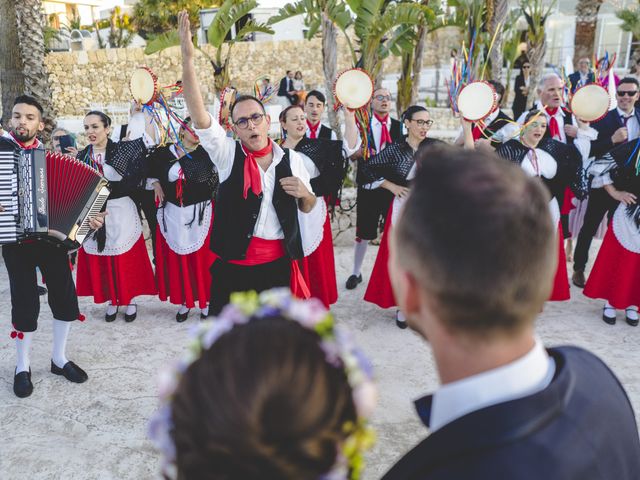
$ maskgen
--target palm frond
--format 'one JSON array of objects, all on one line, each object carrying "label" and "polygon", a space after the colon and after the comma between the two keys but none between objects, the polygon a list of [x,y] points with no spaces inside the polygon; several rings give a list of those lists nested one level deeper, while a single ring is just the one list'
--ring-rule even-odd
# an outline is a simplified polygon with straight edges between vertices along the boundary
[{"label": "palm frond", "polygon": [[234,41],[241,41],[246,39],[250,35],[254,33],[263,33],[271,35],[274,33],[273,29],[269,26],[265,24],[259,23],[252,19],[251,19],[242,27],[235,37]]},{"label": "palm frond", "polygon": [[236,22],[237,22],[250,13],[257,5],[257,0],[225,0],[220,7],[213,19],[208,30],[208,42],[216,48],[220,48],[223,43]]},{"label": "palm frond", "polygon": [[280,8],[277,14],[271,17],[267,23],[270,25],[301,15],[308,15],[312,16],[320,14],[320,10],[317,3],[313,0],[300,0],[295,3],[287,3],[284,7]]},{"label": "palm frond", "polygon": [[148,42],[145,48],[144,53],[148,55],[158,52],[170,47],[180,45],[180,38],[177,30],[171,30],[171,31],[160,34],[156,36]]}]

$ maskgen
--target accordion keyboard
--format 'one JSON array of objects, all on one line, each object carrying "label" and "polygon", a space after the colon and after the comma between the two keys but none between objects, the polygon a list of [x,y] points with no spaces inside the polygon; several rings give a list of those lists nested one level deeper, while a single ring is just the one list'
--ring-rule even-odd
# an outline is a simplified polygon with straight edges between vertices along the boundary
[{"label": "accordion keyboard", "polygon": [[89,220],[96,215],[100,213],[110,194],[110,190],[106,187],[102,187],[94,200],[85,217],[82,221],[75,235],[75,241],[81,244],[89,233],[90,233],[91,229],[89,225]]},{"label": "accordion keyboard", "polygon": [[5,211],[0,212],[0,244],[16,241],[21,231],[18,220],[20,216],[18,193],[18,183],[17,172],[18,156],[12,151],[0,151],[0,203]]}]

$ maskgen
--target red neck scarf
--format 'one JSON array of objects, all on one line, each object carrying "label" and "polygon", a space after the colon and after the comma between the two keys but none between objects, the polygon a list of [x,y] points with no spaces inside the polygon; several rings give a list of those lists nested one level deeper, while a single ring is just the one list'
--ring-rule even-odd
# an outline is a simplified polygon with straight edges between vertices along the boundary
[{"label": "red neck scarf", "polygon": [[472,130],[473,140],[476,141],[484,137],[483,130],[480,125],[482,124],[479,122],[474,124],[474,126]]},{"label": "red neck scarf", "polygon": [[383,117],[379,116],[378,114],[374,112],[374,116],[381,124],[381,129],[380,146],[379,150],[382,150],[386,144],[390,144],[392,141],[387,125],[387,123],[389,116],[388,114]]},{"label": "red neck scarf", "polygon": [[246,149],[244,145],[242,145],[242,149],[246,156],[244,166],[244,181],[243,196],[246,200],[250,188],[256,197],[262,193],[262,187],[259,166],[257,165],[256,158],[264,157],[272,152],[273,146],[271,139],[269,139],[266,147],[260,150],[252,152]]},{"label": "red neck scarf", "polygon": [[39,139],[35,138],[33,144],[29,145],[28,146],[24,144],[14,136],[12,132],[8,132],[14,142],[24,150],[29,150],[38,148],[40,145]]},{"label": "red neck scarf", "polygon": [[555,116],[558,111],[558,107],[552,108],[546,107],[546,113],[550,116],[549,123],[549,132],[552,138],[556,140],[561,140],[561,136],[560,132],[559,125]]},{"label": "red neck scarf", "polygon": [[318,137],[317,136],[320,125],[320,121],[315,125],[311,124],[309,120],[306,120],[310,133],[309,138],[313,139],[317,139]]}]

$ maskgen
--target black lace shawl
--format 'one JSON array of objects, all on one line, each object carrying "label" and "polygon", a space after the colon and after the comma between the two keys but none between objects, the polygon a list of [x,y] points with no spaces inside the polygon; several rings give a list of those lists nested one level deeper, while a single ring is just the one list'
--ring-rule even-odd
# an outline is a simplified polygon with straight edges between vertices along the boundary
[{"label": "black lace shawl", "polygon": [[[602,157],[593,161],[589,167],[589,171],[594,167],[599,167],[600,175],[609,174],[614,186],[617,190],[626,191],[634,194],[640,198],[640,178],[636,172],[636,160],[640,151],[640,137],[636,140],[617,145]],[[640,206],[638,203],[626,206],[626,215],[633,220],[637,228],[640,229]]]},{"label": "black lace shawl", "polygon": [[[562,205],[564,197],[564,191],[566,187],[570,188],[579,200],[586,198],[588,191],[588,185],[583,173],[581,156],[576,147],[548,138],[543,138],[537,147],[550,155],[557,161],[557,172],[554,178],[550,179],[542,177],[541,179],[549,189],[552,196]],[[518,140],[512,139],[499,146],[495,151],[499,156],[520,165],[529,151],[528,147],[524,145]]]},{"label": "black lace shawl", "polygon": [[[359,177],[361,185],[366,185],[382,178],[398,185],[404,186],[408,185],[407,177],[414,163],[414,152],[411,146],[404,140],[401,142],[393,143],[389,145],[380,152],[367,160],[359,162]],[[433,145],[444,143],[437,139],[425,138],[420,145],[420,149]]]},{"label": "black lace shawl", "polygon": [[322,138],[314,139],[310,139],[305,136],[299,141],[294,150],[304,154],[310,158],[318,169],[320,173],[316,178],[311,179],[311,186],[315,195],[327,197],[328,205],[334,205],[336,201],[339,197],[349,160],[344,157],[342,145],[342,141],[331,140]]}]

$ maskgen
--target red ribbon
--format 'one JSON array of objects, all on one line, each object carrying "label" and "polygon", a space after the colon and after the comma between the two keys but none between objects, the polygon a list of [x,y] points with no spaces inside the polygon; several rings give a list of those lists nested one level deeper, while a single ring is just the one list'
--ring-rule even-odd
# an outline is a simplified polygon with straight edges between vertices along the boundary
[{"label": "red ribbon", "polygon": [[389,116],[388,114],[381,118],[377,113],[374,112],[374,116],[381,124],[381,129],[380,146],[379,150],[382,150],[386,144],[393,143],[387,126],[387,123]]},{"label": "red ribbon", "polygon": [[[176,184],[176,198],[179,202],[181,207],[183,206],[183,190],[185,179],[185,177],[182,168],[180,168],[178,174],[178,178]],[[245,197],[246,199],[246,194]]]},{"label": "red ribbon", "polygon": [[561,140],[561,136],[560,132],[559,125],[555,117],[559,107],[553,108],[546,107],[546,113],[550,116],[549,123],[549,132],[552,138],[557,140]]},{"label": "red ribbon", "polygon": [[243,144],[242,149],[246,156],[244,166],[244,179],[243,198],[247,199],[248,191],[251,187],[252,192],[257,196],[262,193],[262,186],[259,169],[256,160],[256,158],[264,157],[272,152],[273,146],[271,139],[269,139],[267,146],[260,150],[251,152],[246,149]]},{"label": "red ribbon", "polygon": [[306,120],[308,128],[309,128],[310,132],[309,138],[313,139],[317,139],[317,135],[320,124],[320,122],[319,121],[316,125],[312,125],[309,121],[310,120]]}]

